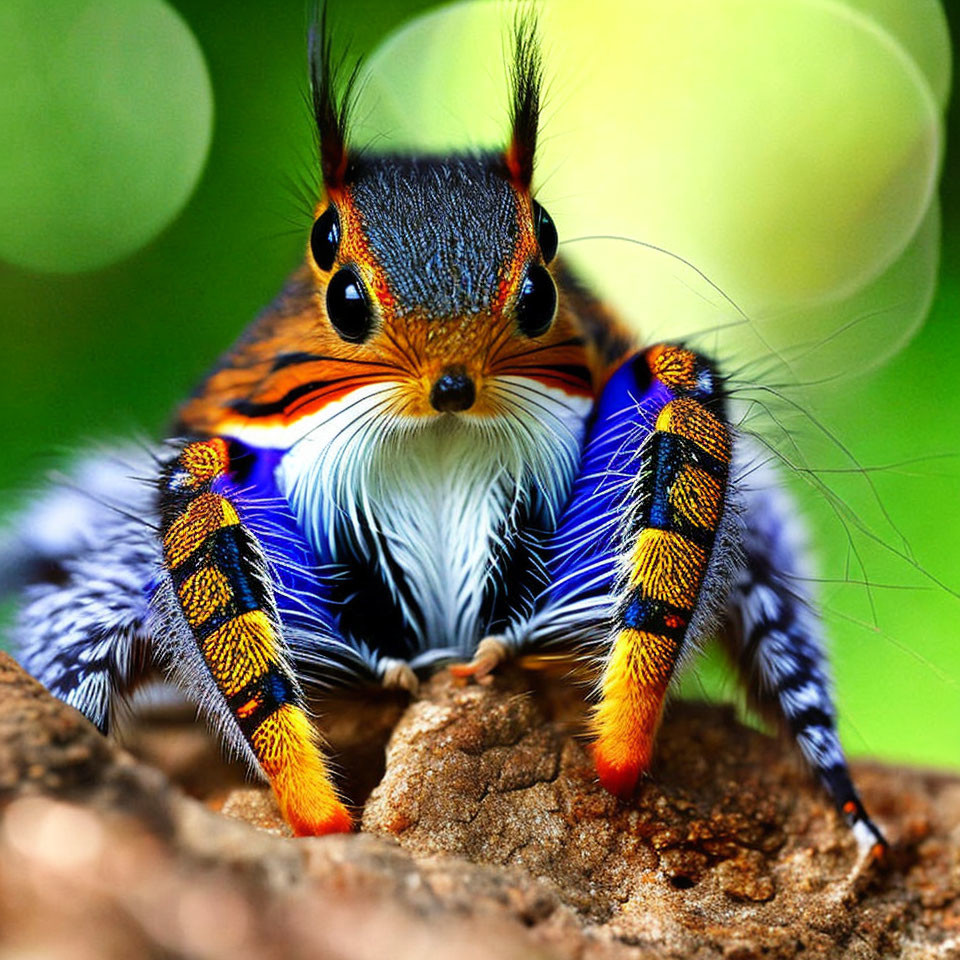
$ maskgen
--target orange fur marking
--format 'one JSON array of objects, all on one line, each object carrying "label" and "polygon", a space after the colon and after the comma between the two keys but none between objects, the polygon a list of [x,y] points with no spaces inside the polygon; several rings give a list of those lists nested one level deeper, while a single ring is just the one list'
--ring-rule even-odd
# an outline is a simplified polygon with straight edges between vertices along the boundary
[{"label": "orange fur marking", "polygon": [[530,188],[528,167],[530,162],[521,155],[521,147],[513,139],[504,154],[504,161],[508,174],[513,185],[518,192],[525,192]]},{"label": "orange fur marking", "polygon": [[647,353],[647,361],[652,374],[664,384],[676,390],[692,390],[697,387],[696,364],[696,356],[690,351],[680,347],[668,345],[661,345],[651,348]]},{"label": "orange fur marking", "polygon": [[702,575],[707,564],[707,554],[702,548],[676,533],[650,528],[641,531],[630,558],[632,569],[630,586],[638,586],[646,597],[671,604],[676,607],[688,610],[692,609],[696,601]]},{"label": "orange fur marking", "polygon": [[220,690],[229,697],[241,690],[250,682],[266,673],[276,661],[279,648],[273,624],[262,610],[253,610],[241,614],[228,621],[203,640],[202,653]]},{"label": "orange fur marking", "polygon": [[664,406],[657,418],[655,430],[672,433],[687,438],[724,463],[730,462],[730,439],[728,429],[701,404],[692,398],[682,397],[670,402]]},{"label": "orange fur marking", "polygon": [[720,481],[700,468],[690,464],[685,464],[678,473],[668,493],[669,503],[679,515],[692,524],[711,531],[716,530],[719,523],[723,506],[723,491]]},{"label": "orange fur marking", "polygon": [[[496,379],[518,375],[573,396],[593,396],[613,367],[586,332],[575,307],[575,295],[560,288],[556,321],[533,345],[517,331],[512,305],[527,263],[540,257],[528,191],[517,192],[517,230],[513,249],[505,252],[495,293],[487,312],[467,318],[434,317],[426,324],[422,315],[399,312],[389,278],[371,249],[362,218],[353,203],[349,186],[328,191],[315,209],[318,215],[330,200],[338,205],[342,235],[336,264],[350,263],[357,269],[369,293],[377,315],[370,338],[362,344],[345,343],[330,325],[325,310],[325,290],[334,271],[320,271],[307,249],[306,258],[278,303],[261,315],[250,332],[233,346],[223,361],[179,412],[187,431],[241,438],[249,427],[286,427],[360,388],[373,384],[395,385],[384,390],[384,411],[408,417],[436,417],[428,395],[439,373],[450,364],[463,365],[475,383],[478,395],[469,417],[503,416],[511,407],[494,387]],[[318,359],[275,367],[277,356],[302,352],[306,343]],[[312,382],[325,385],[285,402],[289,392]],[[238,408],[239,404],[278,408],[253,414]]]},{"label": "orange fur marking", "polygon": [[492,310],[495,316],[503,311],[509,299],[515,295],[524,277],[524,268],[529,261],[536,259],[539,249],[531,213],[532,200],[525,188],[514,185],[518,195],[516,224],[517,230],[515,246],[509,259],[502,266],[497,291],[492,303]]},{"label": "orange fur marking", "polygon": [[245,719],[251,716],[261,705],[262,701],[259,696],[255,696],[245,703],[236,709],[236,716],[240,719]]},{"label": "orange fur marking", "polygon": [[[344,188],[336,192],[335,201],[340,220],[341,236],[336,263],[351,263],[359,272],[379,311],[391,313],[396,303],[387,274],[374,255],[369,243],[362,219],[354,205],[350,188]],[[314,268],[316,276],[325,286],[331,275]],[[327,204],[321,204],[314,213],[318,217]],[[307,257],[308,264],[314,263],[308,248]],[[319,298],[324,312],[326,311],[325,298]]]},{"label": "orange fur marking", "polygon": [[224,498],[212,493],[203,493],[192,501],[184,511],[171,524],[164,538],[164,554],[166,563],[169,568],[174,569],[188,559],[203,543],[209,535],[222,528],[239,524],[239,517],[234,507]]},{"label": "orange fur marking", "polygon": [[284,705],[262,721],[252,736],[251,745],[272,786],[282,814],[298,837],[350,831],[353,826],[350,814],[337,795],[319,747],[317,735],[304,711],[292,705]]},{"label": "orange fur marking", "polygon": [[227,472],[229,464],[228,448],[226,442],[220,438],[214,438],[207,441],[199,441],[187,445],[182,452],[179,459],[180,465],[190,473],[191,485],[195,487],[211,481]]},{"label": "orange fur marking", "polygon": [[667,637],[625,628],[619,632],[602,679],[602,699],[593,709],[592,726],[595,737],[593,752],[598,776],[603,787],[615,795],[626,796],[632,792],[640,775],[648,768],[677,651],[676,643]]},{"label": "orange fur marking", "polygon": [[216,567],[203,567],[183,582],[178,591],[178,595],[183,613],[191,627],[195,628],[203,624],[220,608],[232,598],[233,594],[227,577]]}]

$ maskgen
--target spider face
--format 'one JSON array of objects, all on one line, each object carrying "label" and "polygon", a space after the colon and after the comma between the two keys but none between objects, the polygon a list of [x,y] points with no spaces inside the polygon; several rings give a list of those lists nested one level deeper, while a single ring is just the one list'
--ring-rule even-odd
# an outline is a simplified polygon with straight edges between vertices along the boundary
[{"label": "spider face", "polygon": [[433,159],[390,157],[359,161],[343,185],[329,189],[316,214],[307,260],[315,287],[318,335],[331,352],[368,365],[382,383],[388,376],[393,385],[389,412],[397,417],[429,420],[450,414],[482,419],[503,416],[511,405],[506,393],[518,378],[528,394],[559,389],[574,395],[591,396],[593,379],[582,342],[578,340],[547,264],[556,256],[557,232],[547,212],[511,181],[498,155]]}]

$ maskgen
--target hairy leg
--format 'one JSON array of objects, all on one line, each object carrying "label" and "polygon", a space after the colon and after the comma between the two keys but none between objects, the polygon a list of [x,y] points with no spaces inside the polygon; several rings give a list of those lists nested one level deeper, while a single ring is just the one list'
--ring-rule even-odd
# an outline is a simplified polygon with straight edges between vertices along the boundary
[{"label": "hairy leg", "polygon": [[796,508],[770,468],[754,465],[742,485],[743,556],[729,600],[729,613],[733,628],[727,637],[733,657],[758,708],[787,729],[862,845],[880,852],[886,844],[881,833],[869,818],[855,788],[836,731],[836,712],[832,697],[820,619],[812,601],[804,532],[796,517]]},{"label": "hairy leg", "polygon": [[599,778],[610,791],[627,795],[649,763],[667,691],[681,656],[713,626],[727,588],[732,551],[725,525],[731,439],[717,377],[708,362],[682,347],[658,346],[628,358],[612,375],[598,399],[577,479],[544,560],[548,582],[531,616],[506,631],[501,644],[509,652],[543,652],[555,647],[575,648],[602,665],[597,702],[593,715],[594,752]]},{"label": "hairy leg", "polygon": [[407,661],[394,658],[384,658],[380,660],[378,664],[378,671],[380,678],[380,683],[383,688],[389,690],[402,690],[416,697],[419,691],[419,680],[414,670]]},{"label": "hairy leg", "polygon": [[472,658],[468,663],[457,663],[452,665],[450,669],[453,676],[463,679],[472,679],[481,684],[490,682],[497,667],[512,658],[513,652],[504,638],[500,636],[489,635],[482,638],[479,642]]},{"label": "hairy leg", "polygon": [[671,396],[657,412],[650,432],[638,443],[626,508],[616,534],[622,553],[611,645],[605,661],[598,702],[593,715],[595,763],[602,784],[613,793],[629,794],[650,763],[667,692],[686,642],[702,633],[716,601],[719,574],[712,563],[716,538],[725,507],[731,441],[713,371],[704,360],[681,348],[655,347],[644,355],[651,377],[669,390]]},{"label": "hairy leg", "polygon": [[226,442],[214,439],[188,443],[164,474],[160,494],[164,573],[154,599],[154,633],[162,644],[181,684],[193,693],[204,710],[215,720],[224,736],[260,768],[271,783],[283,815],[299,836],[350,830],[351,819],[335,790],[284,641],[269,565],[257,538],[244,524],[236,502],[229,495],[229,456]]},{"label": "hairy leg", "polygon": [[24,510],[5,533],[0,551],[4,573],[0,589],[22,588],[21,603],[11,632],[13,647],[24,667],[61,699],[80,710],[105,733],[112,728],[126,697],[155,664],[148,628],[151,586],[160,558],[151,480],[156,474],[156,460],[142,448],[105,451],[83,459],[51,489]]}]

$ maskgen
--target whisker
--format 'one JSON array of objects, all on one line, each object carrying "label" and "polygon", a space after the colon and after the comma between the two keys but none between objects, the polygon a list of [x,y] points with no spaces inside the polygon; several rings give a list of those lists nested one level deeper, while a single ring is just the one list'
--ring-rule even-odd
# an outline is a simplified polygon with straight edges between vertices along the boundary
[{"label": "whisker", "polygon": [[741,322],[750,325],[754,322],[736,302],[703,271],[685,258],[674,252],[649,242],[630,237],[619,235],[585,235],[566,239],[559,244],[563,246],[590,241],[618,241],[642,247],[669,257],[685,265],[701,278],[730,306],[734,309],[741,318]]}]

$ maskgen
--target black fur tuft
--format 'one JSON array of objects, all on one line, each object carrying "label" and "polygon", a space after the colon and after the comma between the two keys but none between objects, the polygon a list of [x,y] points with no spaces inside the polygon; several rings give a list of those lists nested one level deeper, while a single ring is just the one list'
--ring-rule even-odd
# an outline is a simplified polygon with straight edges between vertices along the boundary
[{"label": "black fur tuft", "polygon": [[313,5],[308,36],[308,51],[313,110],[316,122],[321,168],[324,182],[328,188],[341,186],[346,182],[349,165],[347,138],[349,122],[361,61],[357,60],[344,81],[343,76],[347,58],[346,52],[334,61],[332,54],[332,39],[327,17],[326,3],[322,1]]},{"label": "black fur tuft", "polygon": [[514,52],[511,70],[512,92],[511,120],[512,124],[512,138],[506,154],[506,163],[510,177],[518,187],[528,190],[532,181],[538,130],[543,79],[543,66],[536,14],[532,8],[526,7],[518,12],[514,25]]}]

